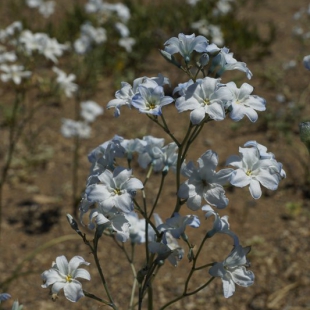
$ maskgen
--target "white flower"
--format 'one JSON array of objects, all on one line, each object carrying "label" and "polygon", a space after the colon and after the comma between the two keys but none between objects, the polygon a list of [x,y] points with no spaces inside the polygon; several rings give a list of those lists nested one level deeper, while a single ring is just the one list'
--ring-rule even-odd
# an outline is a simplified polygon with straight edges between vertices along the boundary
[{"label": "white flower", "polygon": [[95,225],[91,222],[94,220],[97,225],[97,230],[102,233],[104,231],[109,233],[116,234],[116,238],[121,242],[125,242],[129,239],[130,235],[130,223],[128,219],[123,212],[119,211],[118,209],[114,207],[109,210],[107,210],[99,204],[99,207],[92,210],[89,216],[90,220],[90,224],[87,226],[91,229],[95,229]]},{"label": "white flower", "polygon": [[213,78],[207,77],[187,87],[185,95],[181,97],[176,100],[176,107],[179,112],[182,112],[188,110],[193,110],[190,114],[190,119],[192,124],[196,125],[200,123],[205,118],[206,114],[212,119],[219,121],[225,118],[224,102],[231,96],[230,92],[224,87],[220,87],[219,80]]},{"label": "white flower", "polygon": [[62,135],[66,138],[79,137],[83,139],[86,139],[90,137],[91,132],[91,128],[87,123],[80,121],[76,121],[69,119],[62,118],[62,122],[61,131]]},{"label": "white flower", "polygon": [[250,252],[251,247],[242,247],[241,245],[237,245],[223,262],[219,263],[215,263],[209,270],[210,275],[214,277],[221,277],[223,284],[223,289],[224,297],[227,298],[233,295],[235,291],[235,284],[245,287],[251,286],[254,282],[254,275],[252,271],[245,270],[249,264],[245,256]]},{"label": "white flower", "polygon": [[200,221],[197,215],[190,215],[182,216],[178,213],[174,213],[173,217],[167,219],[165,223],[161,224],[157,227],[158,231],[163,232],[166,234],[168,232],[175,238],[179,239],[181,235],[182,235],[186,232],[185,231],[187,225],[191,227],[196,228],[200,226]]},{"label": "white flower", "polygon": [[234,70],[236,69],[245,72],[248,79],[251,79],[253,73],[249,70],[244,62],[239,62],[234,58],[233,57],[233,53],[229,53],[229,49],[225,47],[223,47],[220,51],[212,60],[211,66],[209,70],[210,74],[216,71],[216,76],[219,77],[227,70]]},{"label": "white flower", "polygon": [[17,57],[14,51],[10,52],[0,52],[0,63],[13,62],[17,60]]},{"label": "white flower", "polygon": [[62,289],[64,289],[64,294],[67,299],[72,302],[77,302],[80,298],[84,296],[82,285],[76,278],[82,278],[90,281],[90,275],[88,271],[78,267],[83,264],[88,265],[90,264],[83,259],[83,258],[79,256],[75,256],[68,262],[65,256],[59,256],[53,264],[51,269],[44,271],[41,275],[42,280],[43,278],[43,283],[42,287],[45,288],[49,287],[51,284],[51,290],[53,294],[57,294]]},{"label": "white flower", "polygon": [[119,39],[118,44],[125,49],[127,53],[131,53],[132,52],[132,48],[133,46],[136,42],[136,40],[134,38],[130,37],[125,37],[127,38],[123,38]]},{"label": "white flower", "polygon": [[19,21],[15,21],[3,30],[0,30],[0,42],[6,42],[4,41],[15,34],[15,31],[21,31],[22,29],[22,23]]},{"label": "white flower", "polygon": [[134,151],[135,152],[139,153],[143,151],[144,148],[147,144],[147,142],[137,138],[133,139],[129,139],[131,140],[125,139],[122,142],[121,140],[121,145],[125,150],[127,158],[127,159],[131,161],[133,156]]},{"label": "white flower", "polygon": [[[140,244],[145,242],[146,236],[145,227],[146,227],[145,223],[145,219],[139,219],[137,213],[135,212],[129,212],[131,213],[126,213],[125,216],[128,220],[130,224],[129,231],[129,235],[131,242],[136,244]],[[151,229],[151,227],[148,228]]]},{"label": "white flower", "polygon": [[121,143],[124,139],[121,136],[115,135],[111,140],[107,141],[99,146],[89,153],[88,159],[92,164],[90,176],[98,176],[106,169],[114,170],[114,161],[116,157],[120,158],[124,157],[126,151],[125,150]]},{"label": "white flower", "polygon": [[35,0],[27,0],[26,2],[29,7],[32,8],[38,8],[40,13],[46,18],[47,18],[54,13],[55,5],[56,3],[53,1]]},{"label": "white flower", "polygon": [[145,113],[155,115],[162,115],[161,108],[164,106],[169,104],[175,100],[169,96],[165,96],[164,92],[163,87],[158,85],[154,80],[150,80],[149,85],[143,84],[138,85],[138,93],[134,95],[132,99],[131,104],[141,112],[141,113]]},{"label": "white flower", "polygon": [[232,120],[237,121],[241,120],[245,114],[251,122],[256,122],[258,118],[258,115],[255,110],[260,111],[265,111],[266,107],[266,102],[263,98],[253,95],[249,95],[253,92],[253,87],[247,83],[243,83],[239,90],[234,82],[230,82],[225,85],[232,93],[232,98],[228,101],[227,106],[230,112],[230,116]]},{"label": "white flower", "polygon": [[133,198],[135,195],[137,190],[143,188],[143,183],[136,178],[132,178],[132,170],[126,169],[122,167],[118,166],[113,172],[106,170],[98,176],[99,181],[103,184],[94,184],[87,187],[85,192],[88,200],[94,202],[98,202],[104,209],[109,210],[114,206],[122,211],[127,213],[133,210]]},{"label": "white flower", "polygon": [[96,103],[96,102],[89,100],[87,101],[81,102],[81,116],[86,122],[90,123],[94,121],[95,121],[96,117],[103,114],[103,108]]},{"label": "white flower", "polygon": [[26,30],[22,32],[19,38],[20,43],[23,44],[25,50],[27,54],[31,55],[33,51],[37,51],[42,54],[48,59],[56,63],[58,62],[57,57],[62,56],[64,51],[68,49],[68,45],[58,43],[58,41],[54,38],[49,38],[48,34],[42,33],[37,33],[33,34],[30,30]]},{"label": "white flower", "polygon": [[118,31],[122,38],[125,38],[129,36],[130,32],[128,28],[124,23],[118,22],[116,24],[115,22],[115,27],[117,31]]},{"label": "white flower", "polygon": [[46,58],[56,63],[58,62],[57,57],[58,57],[62,56],[64,51],[68,49],[68,47],[67,45],[58,43],[58,41],[54,38],[45,37],[45,39],[39,50],[39,52],[43,54]]},{"label": "white flower", "polygon": [[234,233],[230,230],[230,226],[228,222],[228,216],[226,216],[220,217],[219,214],[214,211],[211,206],[207,205],[206,205],[202,207],[202,210],[206,212],[206,218],[208,218],[213,215],[215,217],[212,230],[211,230],[206,234],[210,237],[211,237],[216,233],[223,233],[231,236],[234,240],[234,246],[240,245],[239,244],[239,240],[236,234]]},{"label": "white flower", "polygon": [[226,198],[224,189],[222,185],[229,181],[233,169],[223,169],[217,172],[214,170],[218,164],[218,156],[214,151],[210,150],[202,155],[198,160],[198,169],[194,166],[193,162],[189,162],[183,170],[183,172],[189,179],[181,185],[178,191],[178,195],[180,198],[187,199],[187,206],[193,210],[198,210],[202,203],[202,199],[208,202],[208,203],[221,209],[226,207],[228,203],[228,199]]},{"label": "white flower", "polygon": [[103,4],[102,0],[89,0],[88,3],[85,4],[85,9],[87,13],[95,13],[101,10],[101,9],[103,5]]},{"label": "white flower", "polygon": [[163,159],[164,161],[163,153],[161,150],[164,144],[164,138],[156,138],[152,136],[144,136],[143,139],[147,144],[145,145],[143,149],[140,153],[138,158],[138,162],[140,166],[144,169],[146,169],[149,164],[152,164],[153,166],[154,171],[159,171],[162,169],[163,165]]},{"label": "white flower", "polygon": [[0,77],[3,82],[7,82],[10,80],[12,80],[15,84],[19,85],[21,82],[23,78],[28,78],[30,77],[32,73],[29,71],[24,71],[24,67],[23,66],[13,65],[9,65],[4,64],[0,65],[0,70],[4,72],[5,73],[2,73]]},{"label": "white flower", "polygon": [[116,99],[110,100],[106,108],[115,108],[114,116],[119,118],[120,114],[120,107],[125,106],[132,107],[132,100],[134,96],[138,93],[138,89],[139,85],[144,85],[145,87],[149,87],[162,86],[170,83],[168,78],[165,78],[162,74],[158,74],[158,77],[154,77],[150,78],[146,77],[142,77],[138,78],[133,81],[133,86],[126,82],[121,82],[121,90],[116,91],[115,95]]},{"label": "white flower", "polygon": [[251,194],[254,199],[259,199],[262,193],[260,185],[261,184],[265,187],[271,190],[276,190],[280,181],[282,177],[285,173],[282,169],[282,165],[277,162],[274,158],[269,158],[261,157],[259,149],[257,147],[245,148],[240,147],[239,150],[240,156],[234,155],[229,157],[226,164],[238,168],[232,172],[231,177],[230,183],[235,186],[239,187],[243,187],[249,185],[249,189]]},{"label": "white flower", "polygon": [[184,58],[185,62],[189,62],[191,57],[191,54],[194,50],[198,52],[206,52],[207,44],[208,46],[208,41],[205,37],[201,36],[199,36],[195,37],[195,34],[189,35],[185,35],[181,32],[178,36],[178,38],[174,37],[170,38],[169,40],[164,43],[165,47],[165,51],[172,55],[176,53],[180,53],[183,58]]},{"label": "white flower", "polygon": [[179,261],[183,258],[184,254],[184,250],[181,248],[173,237],[171,237],[170,241],[168,244],[151,241],[148,244],[149,251],[152,253],[156,253],[158,256],[157,255],[157,260],[163,260],[168,259],[168,260],[172,265],[176,267]]},{"label": "white flower", "polygon": [[57,78],[56,80],[57,82],[64,91],[66,96],[70,98],[73,94],[75,92],[78,90],[78,85],[72,82],[76,79],[76,76],[73,74],[69,74],[68,76],[65,72],[54,66],[53,69],[53,71],[57,74]]},{"label": "white flower", "polygon": [[[271,152],[267,152],[267,147],[264,146],[260,144],[253,140],[249,141],[244,144],[244,147],[256,147],[259,153],[260,157],[260,159],[275,159],[275,155]],[[282,167],[282,163],[278,162],[279,174],[281,178],[286,178],[286,173],[283,169]]]}]

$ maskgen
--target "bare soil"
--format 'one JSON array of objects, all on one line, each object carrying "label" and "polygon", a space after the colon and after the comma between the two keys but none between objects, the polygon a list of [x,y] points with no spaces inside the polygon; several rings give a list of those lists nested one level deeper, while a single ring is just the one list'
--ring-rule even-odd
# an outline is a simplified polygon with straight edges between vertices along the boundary
[{"label": "bare soil", "polygon": [[[297,310],[310,309],[310,230],[309,226],[310,204],[308,192],[304,180],[309,167],[309,158],[305,146],[299,141],[297,124],[286,136],[279,128],[260,120],[253,125],[245,118],[236,129],[228,118],[223,122],[214,122],[207,125],[189,153],[188,160],[195,160],[209,148],[218,152],[221,168],[229,155],[238,153],[238,147],[250,140],[255,140],[267,147],[284,166],[287,176],[276,192],[263,189],[263,197],[257,201],[253,200],[247,188],[227,188],[227,195],[230,201],[228,208],[220,211],[221,215],[228,214],[232,230],[238,234],[243,245],[252,245],[252,250],[249,256],[251,263],[250,269],[255,273],[255,284],[248,288],[237,287],[234,296],[228,299],[223,298],[221,279],[217,279],[196,295],[190,296],[172,305],[169,309],[266,310]],[[84,297],[76,304],[67,301],[61,292],[57,301],[53,303],[47,289],[42,289],[40,274],[51,266],[52,261],[59,255],[66,255],[68,259],[76,255],[82,256],[92,264],[88,268],[93,280],[83,282],[83,289],[99,296],[106,297],[98,276],[93,259],[86,246],[68,225],[65,215],[72,212],[71,186],[73,141],[63,138],[59,132],[61,116],[73,117],[73,102],[68,101],[65,105],[45,108],[38,116],[35,127],[47,122],[34,151],[47,157],[34,165],[27,161],[15,161],[5,188],[0,257],[0,282],[9,278],[20,263],[27,259],[7,288],[13,299],[1,305],[8,310],[14,299],[18,299],[25,309],[107,309],[103,305]],[[309,84],[309,73],[303,67],[301,61],[303,56],[309,54],[309,44],[302,44],[291,35],[292,29],[296,23],[291,16],[302,7],[307,8],[308,2],[304,0],[289,1],[277,0],[265,0],[258,6],[254,0],[247,2],[239,14],[239,18],[250,17],[263,34],[269,21],[276,26],[276,38],[271,47],[270,55],[258,61],[251,60],[251,54],[243,59],[254,74],[250,82],[255,88],[255,94],[267,99],[267,109],[275,113],[288,113],[290,100],[299,103],[300,95]],[[166,143],[170,142],[169,137],[137,111],[123,109],[120,119],[113,118],[112,112],[107,110],[94,124],[92,138],[84,141],[80,150],[79,189],[83,190],[89,167],[87,155],[92,149],[117,134],[128,139],[148,134],[166,138]],[[127,261],[111,239],[103,236],[100,242],[100,256],[103,270],[119,309],[127,309],[133,277]],[[176,269],[165,263],[153,284],[154,290],[155,309],[181,294],[185,277],[191,266],[185,256]],[[231,239],[221,235],[211,238],[201,256],[201,264],[224,259],[231,249]],[[159,72],[170,78],[174,87],[179,74],[155,52],[148,59],[150,66],[144,75],[155,76]],[[170,215],[175,199],[175,190],[172,175],[168,179],[157,211],[163,218]],[[165,108],[166,119],[171,122],[171,130],[178,138],[185,132],[189,114],[177,115],[176,109],[172,106]],[[115,91],[113,81],[111,77],[102,81],[94,100],[103,106],[112,99]],[[200,240],[212,225],[212,220],[204,220],[203,212],[198,211],[202,224],[199,230],[188,229],[190,240]],[[194,277],[188,288],[192,290],[206,282],[209,276],[207,270],[203,270]],[[153,175],[147,186],[148,202],[152,201],[161,175]],[[284,72],[284,76],[272,84],[278,73],[283,71],[283,64],[293,59],[297,60],[297,67]],[[136,269],[143,268],[143,246],[138,247]],[[287,103],[277,103],[276,95],[283,92],[288,95]],[[296,124],[310,116],[310,109],[307,105]],[[19,156],[29,156],[22,144],[17,148]],[[136,177],[143,176],[143,172],[136,164],[133,168]],[[223,77],[224,82],[239,74],[234,72]],[[5,146],[7,133],[5,129],[0,129]],[[84,229],[91,240],[92,233]],[[188,214],[190,210],[184,209],[182,214]],[[240,73],[243,82],[247,82],[244,76]],[[310,98],[306,95],[305,102]]]}]

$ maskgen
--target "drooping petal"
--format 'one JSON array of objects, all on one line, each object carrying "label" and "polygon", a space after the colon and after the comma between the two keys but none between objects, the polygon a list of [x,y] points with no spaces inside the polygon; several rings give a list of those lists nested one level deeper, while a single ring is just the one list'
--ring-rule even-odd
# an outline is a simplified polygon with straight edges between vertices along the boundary
[{"label": "drooping petal", "polygon": [[233,281],[238,285],[245,287],[247,287],[253,284],[254,282],[254,274],[252,271],[248,270],[243,266],[240,267],[234,270],[231,274]]},{"label": "drooping petal", "polygon": [[59,281],[58,281],[53,284],[51,289],[52,293],[56,294],[67,285],[66,281],[61,282]]},{"label": "drooping petal", "polygon": [[204,107],[200,107],[194,110],[190,113],[190,119],[193,125],[197,125],[204,119],[205,115],[205,109]]},{"label": "drooping petal", "polygon": [[82,286],[80,282],[76,280],[72,280],[71,282],[64,286],[64,294],[67,299],[72,302],[76,302],[82,297],[84,297],[84,292],[83,294]]},{"label": "drooping petal", "polygon": [[260,184],[257,180],[252,179],[250,183],[250,185],[249,189],[251,194],[254,199],[259,199],[261,197],[262,193],[261,189]]},{"label": "drooping petal", "polygon": [[223,286],[223,293],[225,298],[229,298],[230,297],[234,294],[235,290],[235,285],[232,279],[227,279],[229,280],[223,279],[222,278]]}]

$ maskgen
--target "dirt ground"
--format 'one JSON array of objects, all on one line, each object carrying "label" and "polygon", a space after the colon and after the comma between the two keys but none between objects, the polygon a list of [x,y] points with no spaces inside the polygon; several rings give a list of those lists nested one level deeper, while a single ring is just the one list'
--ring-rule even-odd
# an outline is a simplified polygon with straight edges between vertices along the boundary
[{"label": "dirt ground", "polygon": [[[230,201],[229,206],[219,214],[230,216],[231,229],[239,235],[242,245],[253,247],[249,257],[255,277],[255,284],[248,288],[237,287],[234,296],[228,299],[223,298],[221,279],[217,279],[196,295],[188,297],[172,305],[169,309],[220,310],[297,310],[310,309],[310,230],[309,226],[310,204],[308,192],[304,180],[309,167],[309,158],[305,146],[299,141],[297,125],[286,136],[280,129],[261,120],[254,124],[243,118],[238,128],[231,127],[232,122],[228,119],[223,122],[214,122],[206,126],[187,157],[194,161],[209,148],[218,152],[221,168],[229,155],[238,154],[238,147],[251,139],[267,146],[283,164],[287,177],[276,192],[263,189],[263,197],[255,202],[247,188],[229,188],[226,194]],[[84,289],[99,296],[105,296],[98,277],[93,259],[88,249],[68,225],[65,215],[72,212],[71,191],[73,141],[62,137],[59,131],[61,116],[73,116],[72,102],[63,106],[48,107],[38,115],[38,124],[47,121],[45,130],[39,141],[41,152],[52,155],[37,165],[25,166],[17,162],[10,172],[10,177],[5,189],[0,256],[0,282],[8,279],[23,260],[28,258],[6,290],[14,297],[2,305],[4,309],[9,309],[14,299],[18,299],[24,306],[24,310],[49,309],[107,309],[102,305],[85,297],[76,304],[67,301],[61,292],[57,301],[53,303],[47,289],[42,289],[40,274],[49,267],[58,255],[65,255],[69,258],[79,254],[92,264],[88,268],[93,280],[83,282]],[[305,0],[286,1],[280,0],[265,0],[257,7],[254,1],[248,1],[239,14],[239,18],[251,17],[263,34],[271,20],[276,27],[276,38],[271,46],[271,53],[260,61],[253,60],[250,55],[243,59],[254,74],[250,84],[255,87],[255,94],[267,99],[267,108],[274,113],[281,113],[290,109],[290,105],[298,104],[301,94],[309,84],[310,73],[303,68],[301,61],[304,56],[310,53],[309,44],[300,42],[292,36],[292,29],[297,23],[292,17],[295,12],[309,5]],[[120,119],[115,119],[112,112],[107,110],[94,124],[92,138],[84,141],[80,150],[79,189],[83,190],[89,167],[87,155],[90,150],[117,134],[127,139],[148,134],[169,139],[142,115],[134,111],[123,109]],[[121,310],[127,308],[133,277],[127,261],[111,239],[104,237],[100,241],[100,257],[103,269],[114,298]],[[154,290],[155,310],[182,292],[184,278],[190,267],[185,256],[176,269],[165,263],[153,285]],[[210,239],[202,256],[204,263],[222,260],[230,249],[231,239],[221,235]],[[153,77],[159,72],[170,78],[173,84],[179,74],[155,52],[149,58],[150,67],[144,74]],[[174,200],[175,191],[171,174],[167,181],[158,211],[163,218],[170,215]],[[188,114],[178,115],[178,122],[174,121],[177,114],[173,106],[165,108],[166,117],[175,135],[180,137],[186,128]],[[112,99],[115,91],[112,78],[103,81],[94,100],[103,106]],[[205,221],[203,211],[198,211],[202,224],[199,230],[188,229],[189,238],[200,240],[212,224],[211,220]],[[206,270],[198,274],[190,284],[190,290],[203,284],[209,276]],[[148,197],[155,193],[155,188],[160,180],[160,175],[153,175],[147,187]],[[297,123],[310,117],[310,107],[306,106]],[[283,66],[291,60],[297,60],[297,66],[283,72]],[[243,75],[235,72],[222,78],[224,82],[236,75],[248,83]],[[278,103],[275,96],[284,92],[287,98],[285,103]],[[144,252],[140,247],[137,255],[137,269],[143,265],[139,252]],[[143,171],[137,166],[133,166],[135,176],[143,176]],[[306,102],[310,99],[307,94],[303,98]],[[90,239],[93,234],[85,229]],[[182,214],[189,214],[185,207]],[[7,133],[1,129],[1,136]],[[24,151],[21,145],[18,153]]]}]

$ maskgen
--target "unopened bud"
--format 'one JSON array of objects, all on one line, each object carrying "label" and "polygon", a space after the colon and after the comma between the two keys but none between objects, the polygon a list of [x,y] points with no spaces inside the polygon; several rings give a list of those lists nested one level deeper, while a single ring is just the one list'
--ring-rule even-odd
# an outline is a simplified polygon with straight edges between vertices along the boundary
[{"label": "unopened bud", "polygon": [[202,54],[199,60],[199,63],[201,67],[202,67],[206,66],[209,62],[209,55],[207,53],[203,53],[205,54]]},{"label": "unopened bud", "polygon": [[174,56],[167,52],[163,50],[160,50],[161,55],[169,62],[173,64],[179,68],[181,67],[181,64],[176,60]]}]

